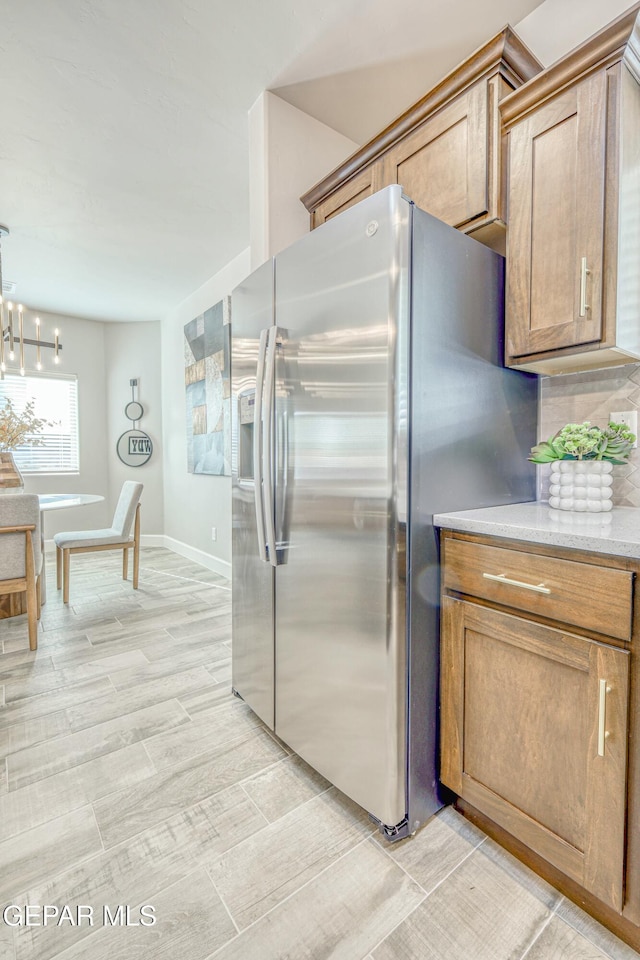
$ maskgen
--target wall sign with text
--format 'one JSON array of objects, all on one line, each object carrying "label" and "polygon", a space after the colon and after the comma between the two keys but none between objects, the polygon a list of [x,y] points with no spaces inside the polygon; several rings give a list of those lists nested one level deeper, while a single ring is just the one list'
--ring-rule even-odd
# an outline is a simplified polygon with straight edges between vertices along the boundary
[{"label": "wall sign with text", "polygon": [[117,453],[120,460],[128,466],[137,467],[146,463],[151,457],[153,450],[152,442],[149,436],[145,433],[139,430],[129,430],[122,434],[117,443]]}]

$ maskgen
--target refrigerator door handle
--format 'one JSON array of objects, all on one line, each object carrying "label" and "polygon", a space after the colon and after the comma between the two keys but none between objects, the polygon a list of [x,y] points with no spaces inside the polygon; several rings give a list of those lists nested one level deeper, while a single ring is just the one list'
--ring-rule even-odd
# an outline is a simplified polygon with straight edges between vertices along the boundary
[{"label": "refrigerator door handle", "polygon": [[259,558],[264,562],[268,562],[268,558],[265,534],[265,517],[263,491],[264,480],[263,475],[263,422],[262,417],[265,370],[265,362],[269,330],[263,329],[260,334],[256,380],[254,415],[253,450],[254,476],[254,491]]},{"label": "refrigerator door handle", "polygon": [[269,329],[266,348],[266,358],[265,393],[266,397],[264,422],[265,426],[262,449],[262,468],[265,511],[265,528],[268,559],[272,566],[277,566],[277,557],[275,519],[275,506],[273,480],[274,474],[273,451],[274,437],[275,370],[276,348],[278,330],[275,326]]}]

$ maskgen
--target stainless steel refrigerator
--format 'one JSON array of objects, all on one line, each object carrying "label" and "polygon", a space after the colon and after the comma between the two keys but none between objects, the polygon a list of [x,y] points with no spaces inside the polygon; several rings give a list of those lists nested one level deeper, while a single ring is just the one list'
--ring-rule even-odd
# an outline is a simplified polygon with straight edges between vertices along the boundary
[{"label": "stainless steel refrigerator", "polygon": [[388,838],[404,837],[441,806],[437,780],[439,574],[437,534],[431,522],[436,512],[534,499],[534,472],[526,457],[536,437],[536,378],[502,368],[503,258],[417,208],[393,185],[328,221],[261,267],[234,290],[232,304],[233,464],[233,687],[272,730],[300,756],[372,815]]}]

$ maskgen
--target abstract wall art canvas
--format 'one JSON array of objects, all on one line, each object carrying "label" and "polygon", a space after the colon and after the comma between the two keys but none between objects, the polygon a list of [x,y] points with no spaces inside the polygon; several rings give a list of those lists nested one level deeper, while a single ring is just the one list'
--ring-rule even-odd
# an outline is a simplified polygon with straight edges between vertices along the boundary
[{"label": "abstract wall art canvas", "polygon": [[230,372],[230,296],[221,301],[184,326],[184,338],[188,471],[196,474],[231,475]]}]

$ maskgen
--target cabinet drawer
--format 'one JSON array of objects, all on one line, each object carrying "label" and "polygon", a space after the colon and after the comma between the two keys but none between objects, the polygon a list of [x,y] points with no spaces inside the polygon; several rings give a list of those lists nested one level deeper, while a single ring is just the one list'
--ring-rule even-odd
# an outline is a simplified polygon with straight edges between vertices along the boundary
[{"label": "cabinet drawer", "polygon": [[632,624],[633,574],[627,571],[570,560],[560,559],[461,540],[445,539],[444,584],[445,589],[522,610],[622,640],[630,640]]}]

